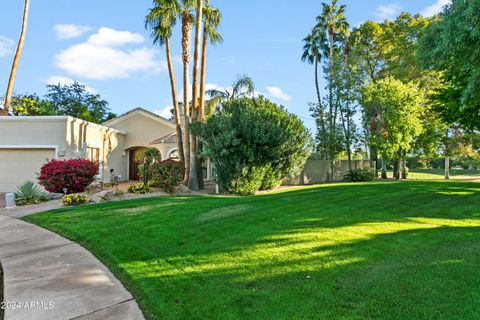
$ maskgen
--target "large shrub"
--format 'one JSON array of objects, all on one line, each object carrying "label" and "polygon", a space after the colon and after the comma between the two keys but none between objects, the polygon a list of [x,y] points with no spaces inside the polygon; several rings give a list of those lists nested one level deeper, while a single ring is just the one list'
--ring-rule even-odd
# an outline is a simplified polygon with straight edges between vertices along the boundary
[{"label": "large shrub", "polygon": [[181,184],[184,174],[184,169],[182,163],[177,161],[169,160],[159,162],[155,163],[151,166],[152,172],[152,179],[155,186],[160,188],[169,193],[173,193],[177,187]]},{"label": "large shrub", "polygon": [[66,160],[62,161],[58,160],[53,160],[47,163],[42,167],[38,178],[41,185],[44,186],[48,192],[63,193],[65,188],[67,194],[85,192],[86,187],[92,183],[98,173],[99,168],[97,163],[87,160],[77,159],[79,160]]},{"label": "large shrub", "polygon": [[358,169],[352,170],[348,172],[344,175],[344,180],[350,182],[362,182],[371,181],[375,180],[375,173],[370,169],[364,168],[366,169]]},{"label": "large shrub", "polygon": [[268,189],[279,185],[284,178],[297,174],[303,167],[312,147],[312,140],[310,134],[303,124],[296,116],[285,111],[283,107],[277,105],[262,97],[257,98],[244,98],[224,102],[220,111],[213,115],[203,124],[196,124],[192,127],[193,133],[201,137],[204,147],[203,153],[214,161],[216,172],[216,181],[223,190],[239,194],[252,194],[259,189]]}]

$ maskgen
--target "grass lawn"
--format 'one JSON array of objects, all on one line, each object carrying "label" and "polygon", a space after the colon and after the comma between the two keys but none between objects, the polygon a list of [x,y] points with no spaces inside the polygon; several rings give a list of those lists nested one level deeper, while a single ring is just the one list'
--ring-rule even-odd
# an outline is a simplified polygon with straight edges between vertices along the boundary
[{"label": "grass lawn", "polygon": [[[408,174],[408,179],[413,180],[440,180],[444,179],[444,169],[411,169]],[[480,179],[480,170],[466,170],[450,169],[450,178],[453,180],[467,180]],[[392,177],[393,173],[389,171],[388,176]]]},{"label": "grass lawn", "polygon": [[328,185],[302,188],[278,193],[243,198],[213,197],[196,197],[160,198],[119,202],[65,209],[27,217],[26,220],[48,228],[84,245],[108,266],[135,296],[147,318],[154,319],[439,319],[480,319],[480,184],[472,182],[420,181]]}]

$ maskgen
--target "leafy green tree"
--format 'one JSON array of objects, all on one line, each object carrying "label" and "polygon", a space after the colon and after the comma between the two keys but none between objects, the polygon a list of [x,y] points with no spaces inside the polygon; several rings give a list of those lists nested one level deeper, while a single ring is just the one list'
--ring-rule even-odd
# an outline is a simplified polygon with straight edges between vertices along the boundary
[{"label": "leafy green tree", "polygon": [[108,102],[102,99],[99,94],[92,94],[87,91],[85,85],[75,82],[71,85],[63,85],[59,84],[55,85],[47,85],[48,91],[46,99],[49,103],[57,115],[67,115],[96,123],[101,123],[115,117],[108,107]]},{"label": "leafy green tree", "polygon": [[262,97],[257,98],[242,98],[225,101],[220,111],[214,114],[203,124],[197,122],[194,132],[200,137],[204,144],[204,154],[213,160],[216,170],[216,180],[222,189],[235,193],[250,194],[261,188],[271,188],[279,185],[284,178],[297,174],[302,168],[311,151],[312,146],[312,140],[308,131],[296,116],[285,111],[283,107],[277,105]]},{"label": "leafy green tree", "polygon": [[444,72],[444,86],[438,90],[435,96],[436,108],[448,123],[453,123],[457,122],[471,129],[480,129],[480,53],[478,49],[480,45],[480,26],[479,22],[480,16],[480,1],[476,0],[469,1],[459,0],[454,0],[451,5],[446,6],[444,10],[427,29],[425,33],[420,39],[420,49],[418,55],[421,65],[429,70],[435,70]]},{"label": "leafy green tree", "polygon": [[[422,122],[424,98],[422,91],[418,90],[418,85],[411,83],[405,84],[389,76],[388,78],[373,82],[364,87],[362,91],[361,102],[364,114],[364,121],[371,123],[377,123],[380,125],[369,138],[369,143],[375,147],[382,154],[383,163],[396,157],[400,160],[404,159],[407,153],[412,147],[416,138],[422,133],[423,129]],[[382,167],[382,176],[386,178],[386,169],[384,164]],[[378,118],[373,121],[370,118],[373,114]]]},{"label": "leafy green tree", "polygon": [[50,102],[40,98],[35,94],[28,94],[26,95],[17,95],[12,97],[11,107],[11,111],[14,116],[42,116],[57,115],[57,113],[52,106]]}]

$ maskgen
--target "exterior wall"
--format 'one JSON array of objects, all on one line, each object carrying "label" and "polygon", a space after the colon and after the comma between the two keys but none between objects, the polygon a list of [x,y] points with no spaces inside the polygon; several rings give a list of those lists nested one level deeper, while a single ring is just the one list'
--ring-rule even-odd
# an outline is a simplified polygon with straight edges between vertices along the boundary
[{"label": "exterior wall", "polygon": [[[105,182],[110,182],[110,169],[114,169],[114,175],[122,175],[123,181],[127,176],[127,160],[125,154],[125,135],[117,130],[70,117],[0,117],[0,149],[54,149],[55,159],[86,159],[86,147],[99,148],[100,173],[99,178]],[[25,182],[19,180],[19,184]]]},{"label": "exterior wall", "polygon": [[[301,174],[295,177],[288,179],[284,180],[284,185],[294,185],[317,184],[323,183],[327,182],[327,178],[328,166],[330,165],[330,161],[324,160],[307,160],[304,169]],[[348,161],[342,161],[335,161],[334,168],[334,181],[343,181],[343,176],[348,170]],[[355,169],[370,168],[370,161],[352,161],[352,168]]]},{"label": "exterior wall", "polygon": [[[165,136],[175,131],[174,125],[165,123],[164,125],[151,117],[147,116],[140,112],[127,116],[126,115],[125,119],[118,122],[114,122],[109,126],[121,131],[126,132],[125,150],[137,147],[149,147],[152,142],[160,137]],[[162,158],[167,157],[167,155],[162,154]]]},{"label": "exterior wall", "polygon": [[69,118],[67,125],[67,132],[66,139],[68,147],[66,150],[65,158],[70,159],[82,158],[83,160],[87,156],[86,152],[87,148],[95,148],[99,150],[99,175],[103,182],[108,183],[111,179],[110,169],[113,169],[113,175],[121,175],[121,181],[127,180],[127,166],[128,162],[125,150],[125,143],[126,139],[125,135],[113,129],[84,121],[79,119]]},{"label": "exterior wall", "polygon": [[61,157],[61,152],[67,150],[67,143],[65,139],[66,133],[66,125],[67,117],[20,117],[2,117],[0,120],[0,148],[4,148],[7,146],[23,147],[30,146],[39,146],[39,145],[55,147],[58,152],[58,157]]}]

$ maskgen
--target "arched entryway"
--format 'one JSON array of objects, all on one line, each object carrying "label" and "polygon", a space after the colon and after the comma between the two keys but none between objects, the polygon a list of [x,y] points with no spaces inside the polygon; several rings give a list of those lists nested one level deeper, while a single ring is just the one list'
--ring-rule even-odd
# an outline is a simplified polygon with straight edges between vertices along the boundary
[{"label": "arched entryway", "polygon": [[139,153],[146,148],[144,147],[137,147],[129,150],[129,180],[132,181],[139,181],[140,179],[139,174],[139,170],[138,168],[141,163],[141,162],[138,158]]}]

